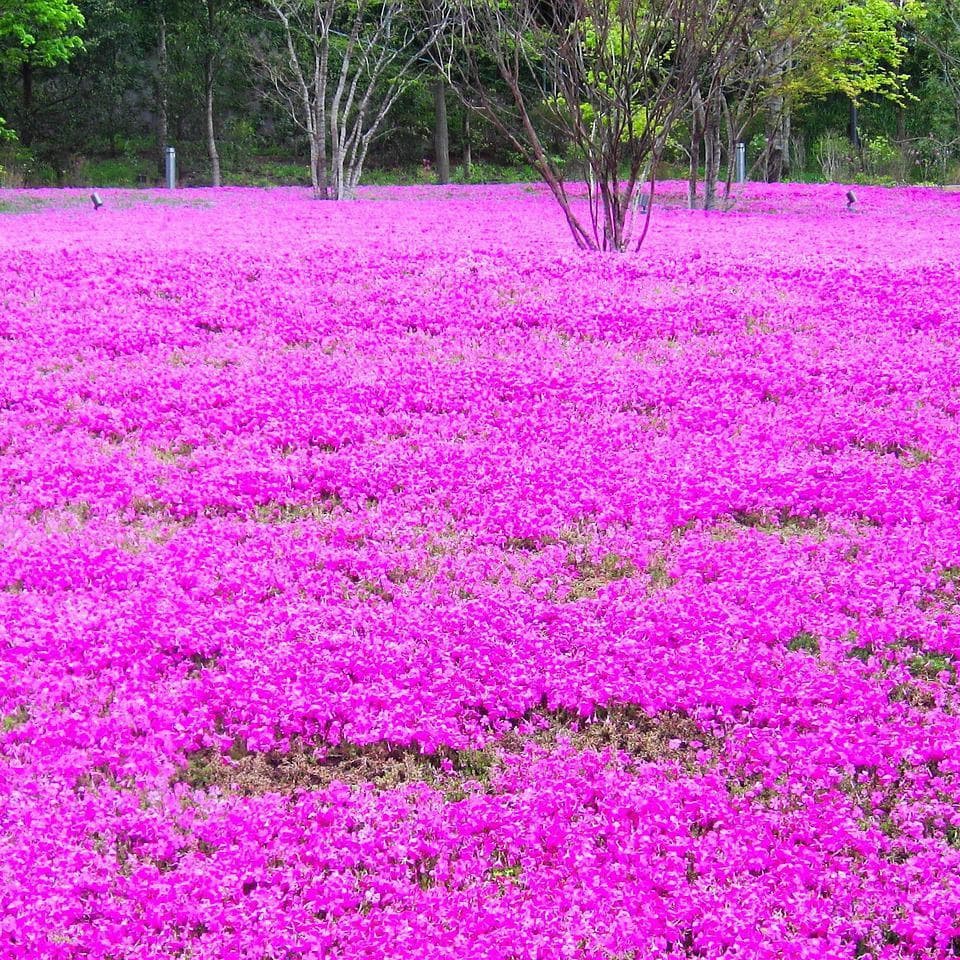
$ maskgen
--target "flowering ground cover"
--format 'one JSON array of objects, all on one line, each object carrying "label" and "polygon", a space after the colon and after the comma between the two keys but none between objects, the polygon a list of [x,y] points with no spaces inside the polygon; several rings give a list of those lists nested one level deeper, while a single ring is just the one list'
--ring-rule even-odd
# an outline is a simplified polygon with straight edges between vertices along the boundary
[{"label": "flowering ground cover", "polygon": [[942,958],[960,956],[960,198],[925,190],[863,190],[849,212],[840,187],[754,187],[729,214],[660,209],[643,253],[610,258],[577,254],[540,187],[372,190],[354,204],[319,204],[296,190],[132,194],[106,191],[100,212],[78,193],[3,193],[0,210],[0,957],[214,960],[668,958]]}]

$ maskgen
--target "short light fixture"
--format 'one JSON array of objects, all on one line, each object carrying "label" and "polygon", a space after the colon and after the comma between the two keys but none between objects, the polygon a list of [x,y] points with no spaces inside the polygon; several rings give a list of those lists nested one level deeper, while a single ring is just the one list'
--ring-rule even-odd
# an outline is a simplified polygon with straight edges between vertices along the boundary
[{"label": "short light fixture", "polygon": [[850,190],[846,192],[847,206],[848,210],[853,208],[857,201],[854,191]]},{"label": "short light fixture", "polygon": [[104,204],[102,199],[97,192],[93,192],[90,197],[92,203],[95,210],[99,210]]}]

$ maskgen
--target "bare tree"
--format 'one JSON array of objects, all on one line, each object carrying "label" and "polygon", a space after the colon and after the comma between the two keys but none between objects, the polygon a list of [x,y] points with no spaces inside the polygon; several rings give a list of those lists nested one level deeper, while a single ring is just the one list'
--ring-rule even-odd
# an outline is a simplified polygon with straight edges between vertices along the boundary
[{"label": "bare tree", "polygon": [[704,89],[698,116],[696,109],[691,120],[689,199],[692,208],[698,199],[700,144],[704,152],[704,208],[716,206],[720,170],[724,156],[728,165],[723,197],[730,198],[736,145],[759,116],[763,118],[766,145],[757,163],[765,180],[778,181],[787,174],[791,161],[791,112],[797,98],[812,85],[807,73],[824,57],[825,27],[838,0],[752,0],[744,10],[727,55],[719,59],[719,70],[710,66],[708,79],[699,81]]},{"label": "bare tree", "polygon": [[716,206],[721,166],[725,158],[727,167],[724,197],[730,198],[736,145],[756,118],[764,113],[768,142],[760,161],[765,178],[775,171],[774,180],[781,176],[789,159],[790,102],[786,92],[794,62],[793,49],[804,40],[805,20],[797,12],[802,4],[809,8],[811,0],[754,0],[743,13],[726,55],[715,64],[708,65],[704,75],[696,81],[690,125],[690,170],[688,195],[691,208],[697,206],[701,144],[703,151],[704,209]]},{"label": "bare tree", "polygon": [[[646,236],[650,206],[639,239],[636,212],[643,182],[653,175],[674,124],[689,106],[694,82],[706,65],[724,58],[750,0],[449,0],[437,6],[450,21],[438,50],[444,71],[466,105],[483,115],[536,168],[560,206],[577,245],[586,250],[623,251]],[[586,210],[564,179],[563,163],[551,155],[547,145],[554,141],[572,144],[586,172]],[[494,72],[500,84],[490,81]]]},{"label": "bare tree", "polygon": [[[910,0],[813,0],[754,0],[733,73],[733,83],[724,89],[724,108],[731,144],[762,111],[766,143],[760,162],[765,180],[781,180],[791,169],[791,113],[802,100],[840,91],[850,99],[853,120],[858,102],[865,95],[879,96],[902,105],[907,77],[899,71],[907,49],[901,31],[918,14],[919,6]],[[856,124],[851,122],[851,139],[856,139]]]},{"label": "bare tree", "polygon": [[[736,45],[736,55],[718,97],[716,108],[723,122],[727,168],[724,198],[730,198],[733,178],[733,159],[737,144],[758,116],[764,114],[765,146],[757,165],[762,167],[764,179],[778,180],[787,172],[791,161],[790,152],[791,109],[790,84],[799,59],[808,43],[814,17],[811,10],[811,0],[757,0],[744,21]],[[705,206],[709,208],[716,196],[719,171],[707,169],[705,173]]]},{"label": "bare tree", "polygon": [[[747,57],[754,25],[751,7],[746,5],[740,9],[736,28],[729,33],[720,55],[703,62],[693,81],[688,119],[689,135],[689,151],[688,204],[692,210],[697,206],[700,171],[701,149],[704,172],[704,209],[715,207],[721,164],[725,153],[729,164],[735,148],[731,134],[734,128],[735,116],[730,109],[730,95],[734,90],[741,95],[745,93],[742,74],[742,64]],[[723,137],[725,129],[727,133],[726,151]],[[742,134],[742,126],[737,125],[735,129]]]},{"label": "bare tree", "polygon": [[408,86],[431,65],[425,56],[443,20],[426,23],[416,17],[412,2],[395,0],[266,0],[266,5],[279,29],[279,46],[259,41],[254,54],[268,79],[276,99],[307,136],[310,152],[310,175],[316,197],[342,199],[354,195],[370,145],[381,130],[388,113]]}]

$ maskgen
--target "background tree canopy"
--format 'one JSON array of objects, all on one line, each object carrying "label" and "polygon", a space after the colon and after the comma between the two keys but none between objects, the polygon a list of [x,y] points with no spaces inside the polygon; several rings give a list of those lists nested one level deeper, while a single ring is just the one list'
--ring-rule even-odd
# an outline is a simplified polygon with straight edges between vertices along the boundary
[{"label": "background tree canopy", "polygon": [[[7,0],[0,9],[0,71],[20,71],[22,94],[28,108],[32,95],[32,71],[34,67],[51,67],[67,61],[73,56],[83,50],[83,42],[79,34],[86,22],[78,6],[68,0]],[[0,135],[8,136],[4,118],[0,115]]]},{"label": "background tree canopy", "polygon": [[0,10],[0,60],[4,67],[18,67],[28,62],[36,66],[51,66],[70,59],[76,53],[83,49],[83,42],[79,35],[85,24],[84,18],[78,6],[67,0],[8,0]]},{"label": "background tree canopy", "polygon": [[[560,180],[586,178],[591,163],[582,132],[628,118],[612,160],[628,174],[632,152],[656,113],[636,60],[651,48],[626,43],[622,0],[537,4],[539,23],[523,24],[521,3],[478,0],[274,0],[8,0],[0,8],[0,131],[0,184],[137,185],[158,182],[162,147],[176,146],[183,184],[312,182],[320,194],[347,196],[360,179],[413,181],[536,178],[544,174],[524,145],[515,93],[519,93],[536,128],[543,130],[542,159]],[[669,128],[656,146],[653,173],[691,178],[690,203],[719,204],[737,142],[745,142],[753,177],[889,182],[960,181],[960,15],[954,0],[685,0],[684,9],[698,8],[717,18],[739,10],[732,36],[700,58],[685,88],[672,91]],[[568,106],[570,73],[551,76],[548,53],[561,49],[579,19],[588,63],[581,79],[594,85],[593,96],[578,95],[582,130],[552,122]],[[525,57],[512,88],[487,46],[463,29],[465,16],[492,10]],[[635,11],[668,10],[671,0],[631,3]],[[303,78],[315,83],[320,71],[326,80],[304,99]],[[599,36],[595,25],[608,13],[616,27]],[[627,109],[617,82],[632,75]],[[457,70],[469,60],[475,67],[472,85]],[[676,63],[668,43],[660,65]],[[363,25],[351,41],[351,24]]]}]

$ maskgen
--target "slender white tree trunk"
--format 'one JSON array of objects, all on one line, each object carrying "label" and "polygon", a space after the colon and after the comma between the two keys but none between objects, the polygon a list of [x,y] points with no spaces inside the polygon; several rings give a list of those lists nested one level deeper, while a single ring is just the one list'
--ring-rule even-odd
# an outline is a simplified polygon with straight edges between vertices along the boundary
[{"label": "slender white tree trunk", "polygon": [[165,149],[168,138],[168,68],[167,31],[165,15],[161,13],[158,20],[157,69],[157,134],[158,168],[161,176],[163,175],[165,159]]},{"label": "slender white tree trunk", "polygon": [[[765,167],[765,179],[769,182],[776,182],[784,179],[790,168],[790,131],[791,127],[790,106],[781,92],[768,98],[767,107]],[[792,54],[792,46],[788,40],[777,45],[773,54],[773,76],[777,82],[789,71]]]},{"label": "slender white tree trunk", "polygon": [[215,86],[217,66],[217,15],[216,0],[206,0],[207,27],[206,46],[204,60],[205,122],[207,150],[211,169],[211,185],[216,188],[221,187],[221,166],[215,131]]},{"label": "slender white tree trunk", "polygon": [[699,171],[701,156],[701,144],[704,128],[704,105],[698,84],[693,87],[691,116],[690,159],[688,182],[688,209],[696,209],[698,202]]},{"label": "slender white tree trunk", "polygon": [[710,210],[716,206],[717,192],[717,184],[719,176],[722,146],[721,139],[721,127],[722,117],[721,112],[720,91],[718,89],[712,92],[706,104],[704,130],[704,158],[705,162],[704,191],[704,209]]},{"label": "slender white tree trunk", "polygon": [[214,93],[214,71],[212,61],[212,57],[208,57],[205,73],[206,129],[207,150],[211,169],[211,185],[218,189],[221,185],[221,167],[215,132]]}]

